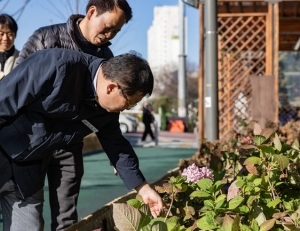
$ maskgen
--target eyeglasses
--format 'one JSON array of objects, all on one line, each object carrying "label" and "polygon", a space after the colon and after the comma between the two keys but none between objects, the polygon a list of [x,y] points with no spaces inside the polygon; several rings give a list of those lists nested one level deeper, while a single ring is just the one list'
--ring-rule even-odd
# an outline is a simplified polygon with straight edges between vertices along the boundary
[{"label": "eyeglasses", "polygon": [[137,104],[138,103],[132,104],[130,103],[128,98],[126,94],[125,94],[123,89],[119,86],[118,86],[121,91],[121,92],[123,96],[126,100],[127,104],[128,105],[126,109],[128,110],[136,106]]}]

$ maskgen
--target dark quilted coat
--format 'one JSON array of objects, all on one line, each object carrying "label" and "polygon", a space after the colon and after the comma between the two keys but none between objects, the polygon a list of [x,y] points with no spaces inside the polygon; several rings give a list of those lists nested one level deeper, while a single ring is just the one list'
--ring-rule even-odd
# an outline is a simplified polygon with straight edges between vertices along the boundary
[{"label": "dark quilted coat", "polygon": [[[24,45],[16,61],[15,66],[19,64],[31,54],[39,50],[51,48],[56,48],[54,47],[60,48],[71,49],[77,51],[82,51],[75,39],[74,28],[76,25],[77,20],[84,17],[83,15],[71,15],[66,23],[58,24],[42,27],[37,30],[30,36],[28,40]],[[92,55],[102,58],[108,58],[113,57],[113,53],[108,46],[112,44],[109,42],[95,49],[95,53]]]}]

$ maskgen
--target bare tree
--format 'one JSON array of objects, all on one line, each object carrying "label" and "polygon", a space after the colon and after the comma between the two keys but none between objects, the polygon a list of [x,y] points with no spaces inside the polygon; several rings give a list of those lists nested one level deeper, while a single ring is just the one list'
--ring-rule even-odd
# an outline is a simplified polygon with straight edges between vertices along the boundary
[{"label": "bare tree", "polygon": [[[157,110],[158,107],[162,107],[165,112],[169,112],[171,113],[176,110],[177,106],[178,92],[178,68],[173,65],[167,65],[162,68],[154,72],[155,84],[153,92],[154,101],[154,108]],[[187,65],[186,79],[187,81],[187,89],[186,102],[189,104],[194,102],[198,97],[198,82],[197,73],[191,65]]]},{"label": "bare tree", "polygon": [[[10,15],[14,17],[16,21],[18,21],[23,13],[26,7],[30,1],[31,0],[24,0],[23,4],[14,12]],[[10,3],[10,0],[6,0],[4,1],[0,0],[0,13],[4,11],[9,3]]]}]

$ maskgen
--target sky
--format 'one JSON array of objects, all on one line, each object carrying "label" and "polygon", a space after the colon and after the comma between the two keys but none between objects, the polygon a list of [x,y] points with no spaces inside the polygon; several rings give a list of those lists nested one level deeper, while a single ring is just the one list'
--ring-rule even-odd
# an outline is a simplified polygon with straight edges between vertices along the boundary
[{"label": "sky", "polygon": [[[75,6],[76,0],[0,0],[0,12],[12,15],[17,22],[19,28],[15,44],[16,48],[20,50],[31,34],[38,28],[52,24],[62,23],[66,22],[69,16],[76,11]],[[133,17],[122,29],[119,33],[112,41],[113,44],[111,48],[115,55],[127,52],[131,50],[135,50],[147,59],[147,31],[151,26],[153,18],[153,10],[155,6],[172,5],[178,5],[178,0],[128,0],[133,12]],[[187,53],[187,61],[198,66],[199,60],[199,11],[191,6],[185,5],[185,13],[188,20],[188,28],[187,41],[188,45],[186,53]],[[78,9],[78,13],[85,15],[85,7],[88,0],[79,0]],[[20,11],[25,1],[29,1],[24,10]],[[72,10],[66,2],[70,2],[73,8]],[[173,21],[177,19],[169,19]]]}]

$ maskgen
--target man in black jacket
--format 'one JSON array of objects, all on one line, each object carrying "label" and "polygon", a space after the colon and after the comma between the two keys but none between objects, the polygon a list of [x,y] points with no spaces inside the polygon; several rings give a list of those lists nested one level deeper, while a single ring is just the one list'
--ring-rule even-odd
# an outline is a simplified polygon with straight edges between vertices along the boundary
[{"label": "man in black jacket", "polygon": [[[113,54],[109,47],[111,45],[110,41],[132,17],[132,11],[126,0],[89,0],[86,9],[86,16],[78,15],[71,15],[67,22],[68,23],[58,24],[40,28],[33,33],[23,47],[16,62],[17,65],[25,59],[31,54],[39,50],[47,49],[56,47],[70,49],[83,52],[94,55],[101,58],[112,58]],[[51,208],[51,223],[52,231],[60,231],[77,222],[78,218],[76,207],[80,188],[81,179],[83,175],[83,163],[82,154],[83,140],[80,140],[76,143],[68,144],[57,151],[53,157],[47,174],[49,190],[49,196]]]},{"label": "man in black jacket", "polygon": [[147,96],[151,95],[153,88],[153,77],[150,67],[146,61],[134,54],[125,54],[106,60],[83,53],[66,49],[59,49],[55,48],[36,52],[19,65],[0,82],[0,201],[3,209],[4,231],[13,230],[22,230],[27,231],[43,230],[43,222],[40,207],[43,203],[38,196],[44,184],[44,179],[53,155],[59,150],[70,144],[75,144],[88,134],[95,132],[111,162],[129,190],[135,188],[149,206],[154,217],[158,215],[163,207],[163,203],[159,195],[148,185],[139,167],[138,159],[130,144],[123,136],[119,127],[119,112],[130,108]]}]

